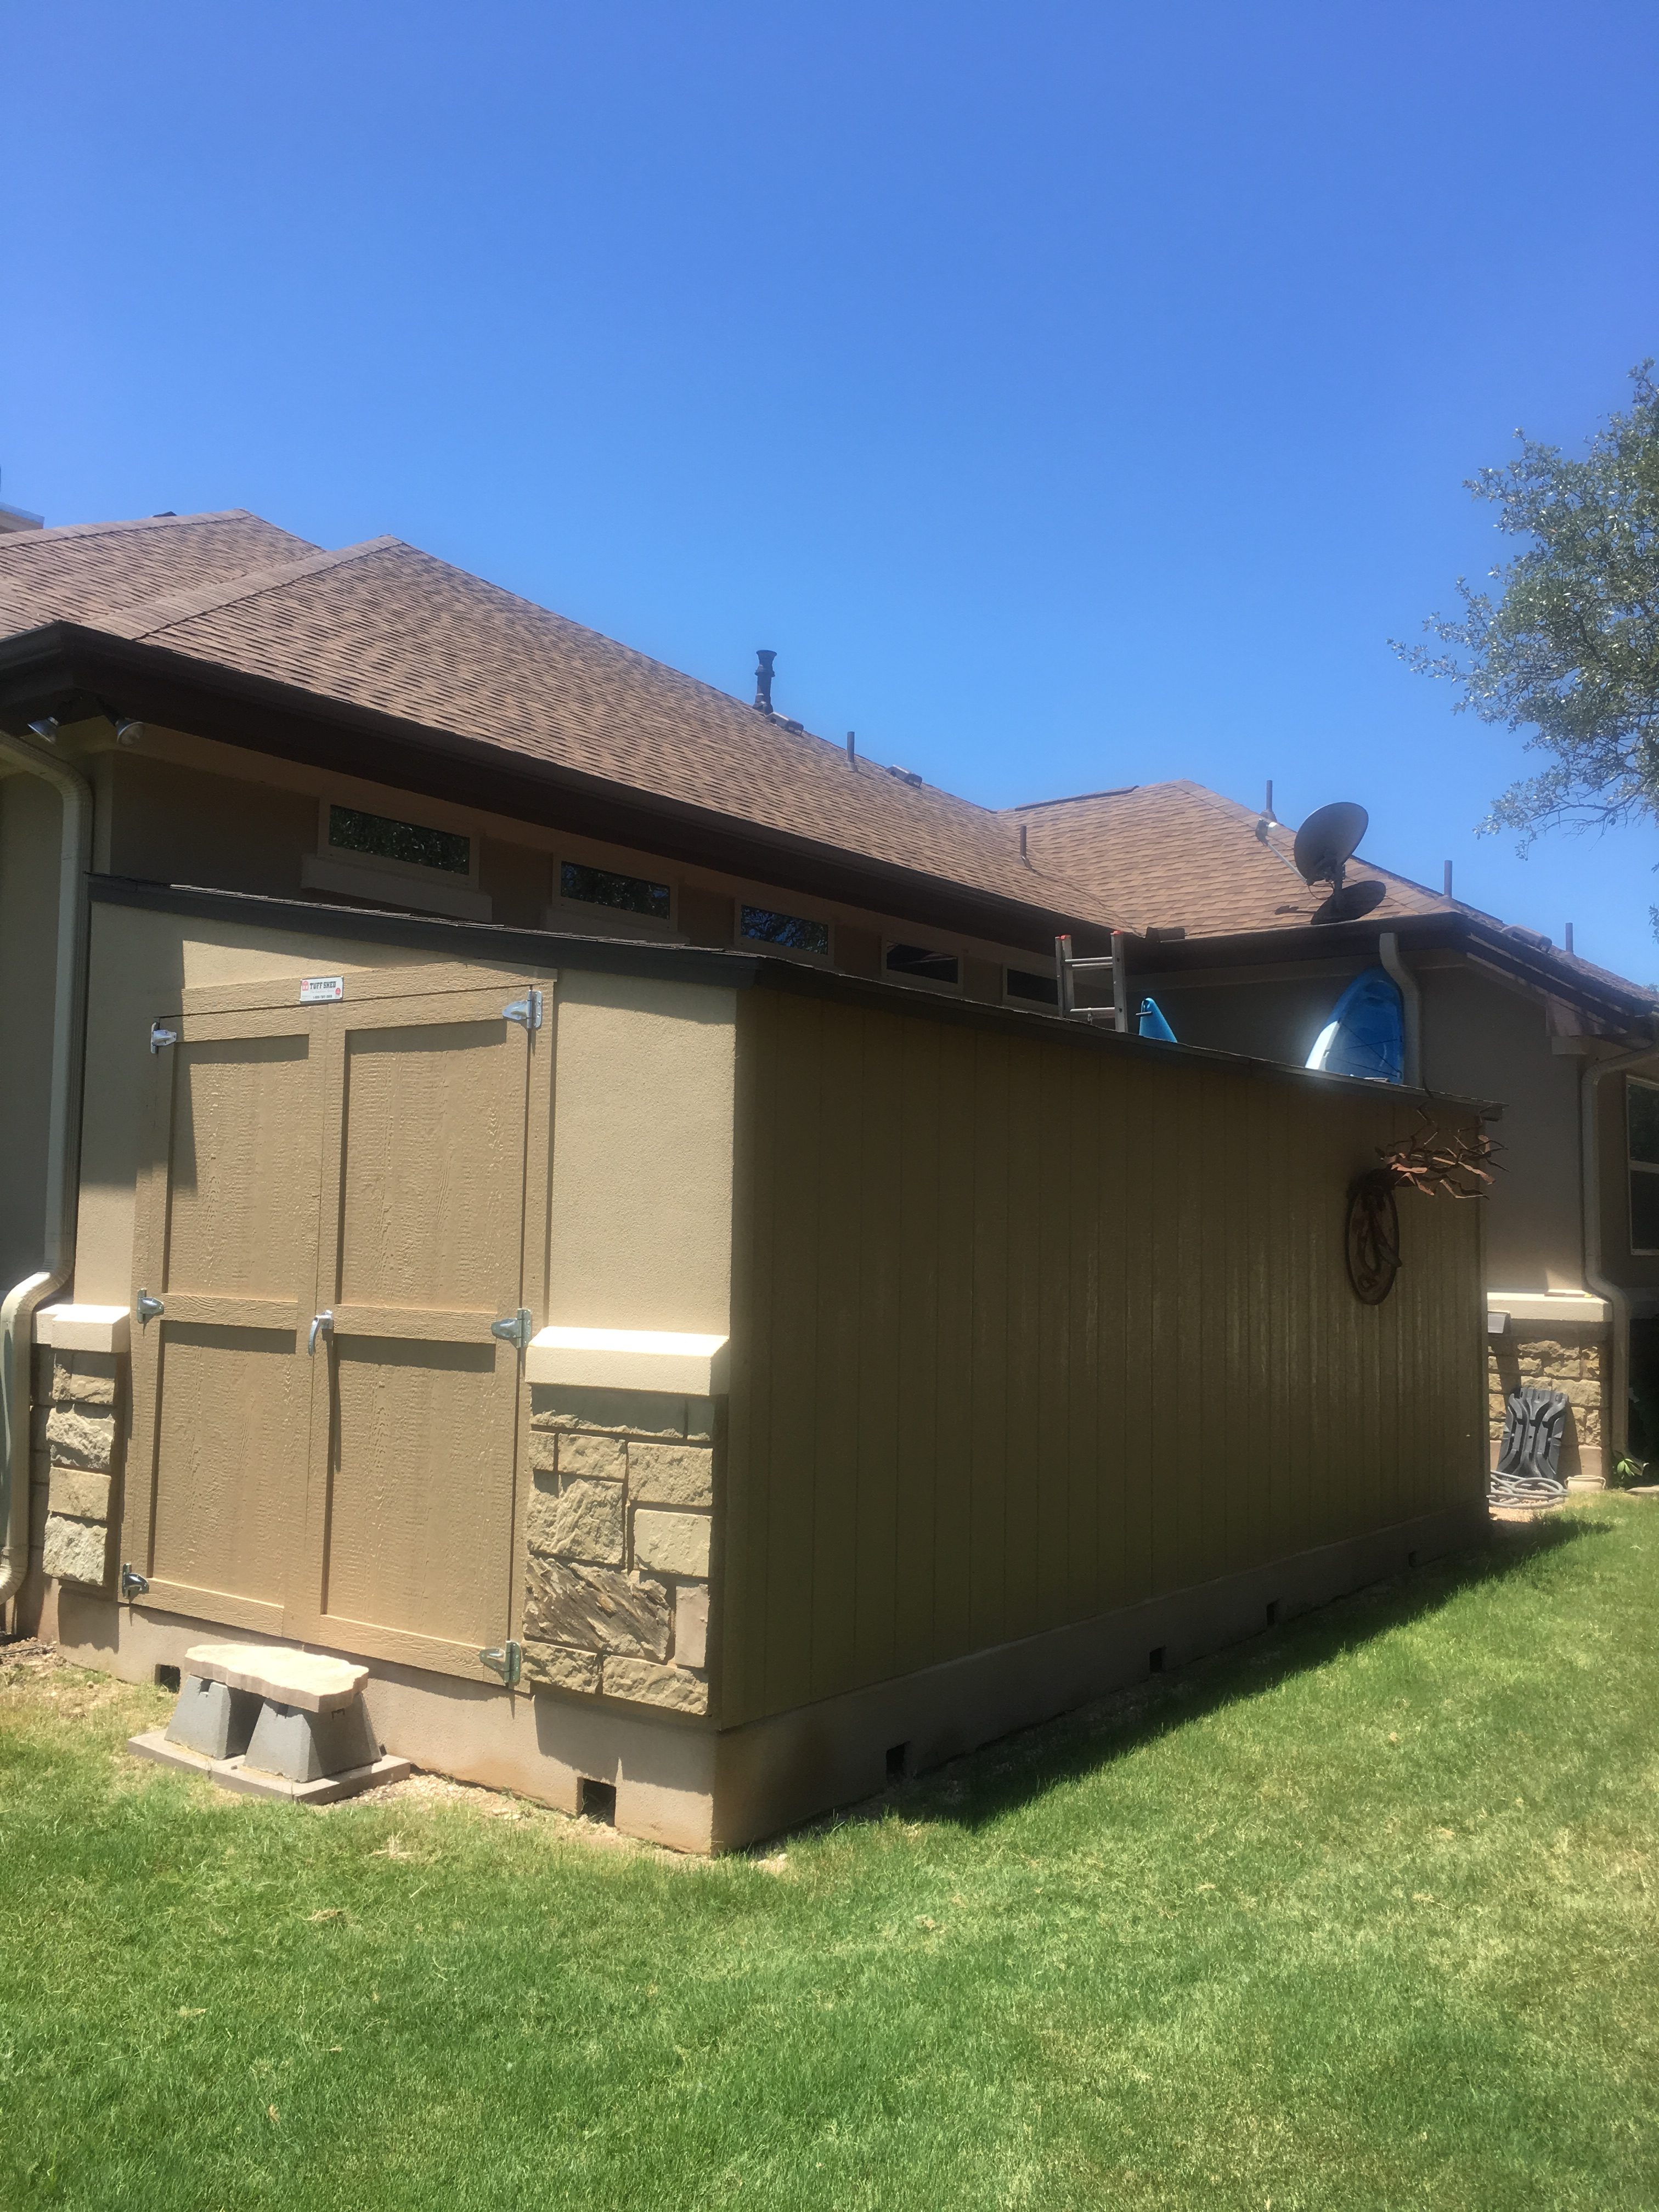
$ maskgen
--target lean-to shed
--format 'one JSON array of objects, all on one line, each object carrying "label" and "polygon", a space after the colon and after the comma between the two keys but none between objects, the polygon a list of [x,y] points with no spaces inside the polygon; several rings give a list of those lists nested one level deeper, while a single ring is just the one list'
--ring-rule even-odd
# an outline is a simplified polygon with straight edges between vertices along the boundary
[{"label": "lean-to shed", "polygon": [[[1485,1517],[1480,1208],[1406,1195],[1394,1294],[1362,1304],[1344,1259],[1351,1186],[1418,1122],[1418,1094],[1100,1031],[1057,1013],[1054,938],[1099,954],[1121,915],[1044,861],[1041,837],[386,540],[325,555],[246,514],[52,531],[0,542],[0,1601],[76,1656],[141,1678],[226,1631],[363,1659],[380,1738],[423,1765],[574,1806],[598,1791],[626,1830],[702,1850],[755,1838],[1108,1687],[1464,1539]],[[1472,1130],[1482,1109],[1438,1099],[1441,1128]]]},{"label": "lean-to shed", "polygon": [[[94,904],[79,1299],[43,1315],[64,1389],[51,1418],[66,1436],[104,1418],[75,1395],[111,1368],[110,1566],[127,1587],[59,1590],[63,1642],[144,1674],[213,1627],[366,1657],[381,1738],[419,1763],[575,1807],[584,1782],[613,1787],[622,1827],[694,1850],[741,1843],[1120,1683],[1468,1537],[1485,1514],[1478,1209],[1405,1200],[1403,1268],[1386,1304],[1362,1305],[1346,1280],[1343,1236],[1349,1185],[1415,1117],[1400,1093],[934,1000],[750,957],[472,931],[106,884]],[[100,1306],[131,1310],[88,1361]]]}]

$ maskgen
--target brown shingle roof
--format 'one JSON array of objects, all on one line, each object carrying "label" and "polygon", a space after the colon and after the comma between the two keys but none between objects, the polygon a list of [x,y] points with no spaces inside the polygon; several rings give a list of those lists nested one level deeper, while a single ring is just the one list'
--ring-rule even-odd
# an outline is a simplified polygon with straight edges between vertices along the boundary
[{"label": "brown shingle roof", "polygon": [[429,726],[483,739],[507,752],[573,769],[1039,908],[1109,924],[1112,915],[1098,895],[1021,864],[1017,827],[1005,816],[931,787],[911,785],[870,761],[851,768],[841,746],[789,728],[733,697],[394,539],[379,539],[346,550],[203,580],[143,604],[106,605],[84,617],[122,636]]},{"label": "brown shingle roof", "polygon": [[244,510],[219,514],[69,526],[0,536],[0,634],[20,632],[60,618],[99,625],[116,609],[166,593],[191,591],[316,550],[307,542]]},{"label": "brown shingle roof", "polygon": [[[1124,927],[1133,928],[1184,927],[1189,938],[1282,929],[1308,920],[1325,892],[1312,893],[1255,838],[1258,813],[1191,781],[1178,781],[1009,809],[1010,818],[1026,824],[1030,854],[1038,866],[1110,896]],[[1350,868],[1351,878],[1373,877],[1388,885],[1388,896],[1375,911],[1379,917],[1471,911],[1364,860]],[[1293,833],[1280,829],[1272,833],[1278,849],[1288,854]]]},{"label": "brown shingle roof", "polygon": [[[0,636],[67,619],[212,665],[481,741],[532,762],[544,762],[1008,900],[1041,915],[1129,928],[1184,927],[1189,939],[1281,930],[1304,923],[1316,902],[1255,839],[1254,812],[1191,782],[1170,782],[995,811],[863,762],[851,769],[841,748],[762,715],[746,703],[390,538],[330,554],[246,511],[27,532],[0,538]],[[1361,867],[1389,885],[1377,919],[1443,914],[1504,937],[1504,924],[1367,862]],[[1645,999],[1637,987],[1559,952],[1539,956],[1563,984],[1597,978]],[[1018,858],[1020,825],[1028,829],[1029,866]]]}]

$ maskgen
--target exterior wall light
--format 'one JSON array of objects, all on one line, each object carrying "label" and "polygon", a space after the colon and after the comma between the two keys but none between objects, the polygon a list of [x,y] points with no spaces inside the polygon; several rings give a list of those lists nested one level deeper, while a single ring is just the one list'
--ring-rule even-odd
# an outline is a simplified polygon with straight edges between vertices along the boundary
[{"label": "exterior wall light", "polygon": [[128,716],[117,716],[114,720],[115,734],[118,743],[125,745],[134,745],[140,742],[145,733],[146,725],[142,720]]}]

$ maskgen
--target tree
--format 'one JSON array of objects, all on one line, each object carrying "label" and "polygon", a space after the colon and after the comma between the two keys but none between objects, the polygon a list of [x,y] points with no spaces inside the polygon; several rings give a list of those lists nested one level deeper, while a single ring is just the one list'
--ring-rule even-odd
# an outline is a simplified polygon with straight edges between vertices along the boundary
[{"label": "tree", "polygon": [[1650,361],[1632,372],[1633,404],[1597,430],[1583,460],[1516,434],[1521,453],[1504,468],[1486,468],[1467,484],[1472,495],[1497,507],[1496,527],[1509,536],[1530,536],[1534,543],[1514,561],[1489,573],[1503,589],[1496,599],[1459,580],[1461,617],[1431,617],[1424,627],[1455,653],[1395,644],[1413,668],[1462,687],[1455,711],[1473,711],[1484,721],[1534,731],[1526,745],[1550,760],[1542,772],[1513,785],[1496,800],[1482,830],[1516,830],[1523,848],[1544,830],[1571,823],[1607,825],[1644,815],[1659,819],[1659,396]]}]

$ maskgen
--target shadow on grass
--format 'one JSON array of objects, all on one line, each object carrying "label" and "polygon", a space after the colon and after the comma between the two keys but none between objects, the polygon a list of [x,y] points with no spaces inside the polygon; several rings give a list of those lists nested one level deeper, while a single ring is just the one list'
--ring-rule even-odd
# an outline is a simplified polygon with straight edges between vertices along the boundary
[{"label": "shadow on grass", "polygon": [[1495,1523],[1488,1541],[1303,1613],[1285,1623],[1035,1726],[1016,1732],[795,1832],[879,1819],[890,1810],[974,1830],[1067,1781],[1079,1778],[1151,1741],[1351,1652],[1382,1633],[1432,1613],[1468,1590],[1501,1581],[1550,1553],[1613,1532],[1615,1523],[1577,1512],[1525,1523]]}]

